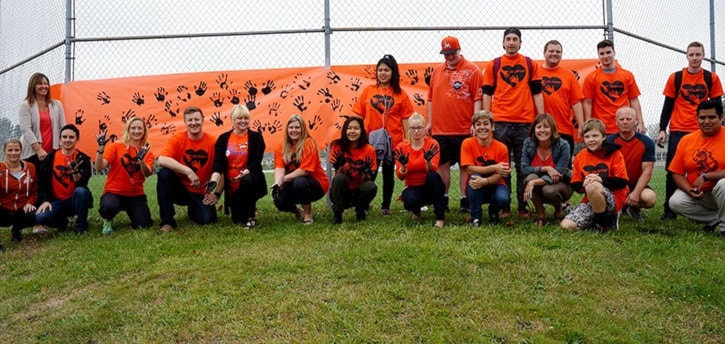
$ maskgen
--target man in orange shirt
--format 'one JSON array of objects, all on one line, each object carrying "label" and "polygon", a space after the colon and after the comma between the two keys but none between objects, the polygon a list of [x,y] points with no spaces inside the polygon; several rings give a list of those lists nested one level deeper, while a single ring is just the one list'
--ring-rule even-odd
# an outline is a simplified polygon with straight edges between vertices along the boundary
[{"label": "man in orange shirt", "polygon": [[[492,112],[496,121],[494,133],[494,138],[509,147],[509,152],[513,154],[513,158],[517,175],[516,190],[519,216],[527,219],[531,215],[526,209],[526,203],[523,196],[524,186],[523,181],[525,177],[521,171],[521,159],[523,143],[528,136],[530,126],[535,116],[545,111],[539,66],[528,57],[519,54],[521,43],[521,31],[516,28],[509,28],[504,31],[503,46],[505,54],[491,61],[486,65],[483,79],[482,94],[482,108]],[[501,217],[506,218],[511,214],[510,205],[502,210]],[[509,176],[506,184],[511,185]]]},{"label": "man in orange shirt", "polygon": [[[440,145],[440,163],[438,167],[438,172],[445,184],[445,208],[448,208],[448,193],[450,186],[450,167],[456,163],[460,164],[460,151],[463,140],[471,136],[471,130],[470,119],[474,112],[481,109],[481,96],[479,92],[481,85],[481,70],[474,64],[466,60],[460,53],[460,45],[457,38],[449,36],[442,40],[440,53],[444,55],[445,62],[435,68],[430,78],[429,89],[427,98],[428,106],[428,119],[425,129]],[[461,168],[459,179],[459,188],[461,196],[459,212],[469,212],[469,202],[465,195],[467,175]]]},{"label": "man in orange shirt", "polygon": [[[556,40],[551,40],[545,44],[544,51],[544,63],[540,71],[542,79],[542,93],[544,101],[545,112],[551,114],[555,121],[559,133],[562,138],[566,140],[570,148],[570,155],[573,155],[574,147],[574,137],[580,137],[583,123],[583,109],[581,101],[583,97],[577,78],[571,70],[559,67],[562,56],[563,50],[561,43]],[[573,126],[576,119],[577,127]]]},{"label": "man in orange shirt", "polygon": [[174,204],[187,206],[189,219],[201,225],[216,222],[217,218],[215,204],[219,197],[219,186],[214,183],[208,183],[213,170],[215,137],[203,131],[203,115],[202,110],[196,107],[190,107],[184,110],[184,120],[187,130],[176,134],[169,139],[159,157],[158,162],[161,167],[158,173],[157,191],[161,225],[158,233],[168,233],[177,227]]},{"label": "man in orange shirt", "polygon": [[646,130],[642,115],[641,105],[638,98],[640,94],[635,78],[631,72],[617,66],[615,62],[615,56],[614,43],[609,40],[603,40],[597,44],[598,54],[600,65],[596,70],[585,78],[582,89],[585,98],[583,104],[585,121],[594,118],[602,120],[606,127],[607,134],[615,134],[618,130],[615,118],[615,111],[624,106],[630,106],[635,109],[638,124],[637,131],[646,135]]},{"label": "man in orange shirt", "polygon": [[697,119],[700,130],[686,135],[681,139],[669,168],[674,181],[678,188],[669,200],[671,210],[676,213],[698,222],[705,223],[704,229],[708,231],[718,230],[720,236],[725,236],[725,149],[725,131],[722,126],[723,120],[723,105],[719,99],[712,99],[699,104],[697,108]]},{"label": "man in orange shirt", "polygon": [[[663,92],[665,99],[660,120],[660,129],[657,139],[657,144],[663,148],[666,140],[666,132],[669,123],[670,136],[667,148],[666,167],[670,165],[680,141],[683,136],[699,129],[696,116],[697,106],[703,101],[710,99],[720,100],[723,94],[723,89],[719,77],[714,73],[704,70],[701,66],[705,53],[703,44],[699,42],[693,42],[688,45],[686,56],[689,65],[680,71],[671,74]],[[666,199],[664,205],[664,212],[660,219],[673,219],[677,216],[669,209],[669,200],[677,188],[672,178],[672,174],[668,170],[666,178]]]}]

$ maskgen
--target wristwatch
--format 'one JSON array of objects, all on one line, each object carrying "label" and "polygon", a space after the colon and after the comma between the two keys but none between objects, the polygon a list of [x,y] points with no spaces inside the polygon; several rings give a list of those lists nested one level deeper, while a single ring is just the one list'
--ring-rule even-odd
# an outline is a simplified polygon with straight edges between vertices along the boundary
[{"label": "wristwatch", "polygon": [[707,182],[708,180],[707,175],[706,177],[706,173],[702,173],[701,176],[703,180]]}]

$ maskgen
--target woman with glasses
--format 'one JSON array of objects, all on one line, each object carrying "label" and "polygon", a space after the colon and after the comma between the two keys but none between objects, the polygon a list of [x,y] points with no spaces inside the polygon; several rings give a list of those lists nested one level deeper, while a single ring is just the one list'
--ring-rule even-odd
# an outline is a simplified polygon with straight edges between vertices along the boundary
[{"label": "woman with glasses", "polygon": [[[398,65],[393,55],[384,55],[378,62],[376,66],[376,84],[368,86],[364,89],[352,111],[364,119],[365,129],[372,136],[376,130],[385,128],[392,142],[388,147],[395,147],[406,139],[408,119],[414,112],[412,103],[408,95],[400,86],[400,75]],[[378,153],[377,165],[382,166],[383,182],[383,198],[381,208],[381,215],[386,216],[392,215],[390,207],[394,186],[394,163],[391,151],[383,153],[383,159]],[[377,173],[373,173],[374,179]]]},{"label": "woman with glasses", "polygon": [[405,141],[397,145],[394,151],[397,169],[397,177],[405,182],[405,187],[402,192],[402,198],[405,209],[411,212],[413,221],[421,218],[421,207],[433,203],[436,222],[434,226],[438,228],[444,227],[445,198],[444,197],[445,187],[441,178],[437,172],[440,155],[440,149],[437,141],[425,135],[425,121],[422,115],[416,113],[408,119],[410,141]]}]

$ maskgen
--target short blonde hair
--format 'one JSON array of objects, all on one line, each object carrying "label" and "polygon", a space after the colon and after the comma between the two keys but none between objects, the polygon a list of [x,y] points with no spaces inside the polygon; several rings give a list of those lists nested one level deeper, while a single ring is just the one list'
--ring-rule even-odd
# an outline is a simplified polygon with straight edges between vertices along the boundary
[{"label": "short blonde hair", "polygon": [[471,124],[473,125],[477,122],[482,119],[489,119],[490,123],[494,125],[494,118],[493,113],[487,110],[479,110],[474,113],[472,117],[472,121]]},{"label": "short blonde hair", "polygon": [[244,105],[236,105],[231,109],[230,116],[231,120],[235,120],[242,117],[250,118],[251,114],[248,108]]}]

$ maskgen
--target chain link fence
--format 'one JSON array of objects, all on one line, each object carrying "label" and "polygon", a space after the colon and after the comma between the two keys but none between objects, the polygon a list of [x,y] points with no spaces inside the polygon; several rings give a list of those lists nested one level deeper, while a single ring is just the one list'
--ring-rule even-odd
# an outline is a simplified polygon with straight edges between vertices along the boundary
[{"label": "chain link fence", "polygon": [[[448,34],[460,38],[463,53],[470,61],[487,61],[504,53],[501,45],[503,27],[518,26],[523,32],[521,53],[539,60],[543,58],[543,46],[548,40],[557,39],[564,44],[564,59],[596,59],[596,43],[606,37],[608,20],[612,22],[618,60],[623,67],[633,72],[642,92],[641,100],[645,122],[655,136],[663,99],[662,90],[669,74],[687,65],[683,52],[689,42],[697,40],[705,44],[708,58],[714,50],[722,61],[725,51],[725,39],[720,38],[716,47],[710,45],[710,4],[709,0],[645,2],[611,0],[612,18],[607,18],[607,0],[567,0],[544,3],[531,0],[515,0],[497,3],[464,0],[455,2],[427,0],[410,1],[348,0],[329,1],[253,0],[241,2],[218,0],[179,2],[170,0],[106,2],[80,0],[61,2],[7,0],[0,3],[0,117],[17,124],[17,105],[24,97],[30,75],[35,72],[44,72],[53,84],[71,81],[222,70],[266,69],[355,64],[373,64],[384,54],[393,54],[400,63],[443,62],[439,49],[440,39]],[[714,32],[725,32],[725,3],[714,3]],[[651,181],[657,190],[663,190],[664,177]],[[100,193],[101,179],[95,179],[93,187]],[[721,61],[717,70],[724,70]],[[703,65],[710,70],[710,62]]]}]

